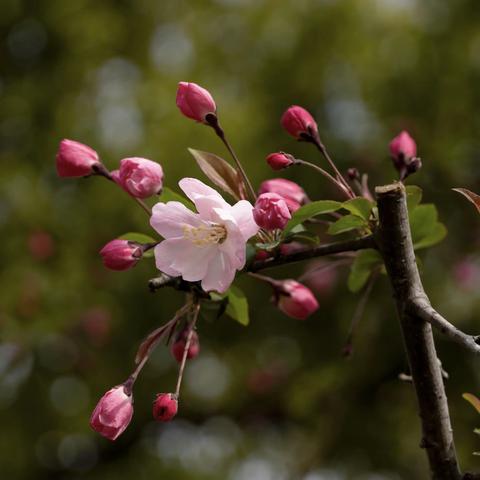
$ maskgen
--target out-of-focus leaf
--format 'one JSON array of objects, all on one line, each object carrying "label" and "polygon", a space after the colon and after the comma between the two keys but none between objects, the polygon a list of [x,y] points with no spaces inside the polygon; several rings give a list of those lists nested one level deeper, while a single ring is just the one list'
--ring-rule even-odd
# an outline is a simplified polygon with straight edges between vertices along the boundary
[{"label": "out-of-focus leaf", "polygon": [[126,240],[139,243],[141,244],[150,243],[154,243],[158,241],[153,238],[145,234],[137,232],[128,232],[118,237],[119,239]]},{"label": "out-of-focus leaf", "polygon": [[145,356],[149,354],[153,349],[165,336],[169,332],[169,328],[170,324],[166,324],[154,330],[149,334],[145,338],[140,345],[138,349],[137,353],[135,357],[135,363],[138,364],[143,360]]},{"label": "out-of-focus leaf", "polygon": [[349,289],[354,293],[360,291],[368,280],[373,270],[383,264],[383,261],[378,251],[373,249],[367,249],[358,253],[352,265],[347,284]]},{"label": "out-of-focus leaf", "polygon": [[368,226],[368,224],[365,219],[359,217],[359,216],[349,214],[342,217],[330,226],[327,232],[331,235],[335,235],[361,228],[364,228]]},{"label": "out-of-focus leaf", "polygon": [[480,196],[477,194],[467,189],[463,188],[454,188],[451,190],[453,190],[461,194],[465,197],[473,204],[474,204],[477,209],[477,210],[480,214]]},{"label": "out-of-focus leaf", "polygon": [[226,313],[231,317],[236,320],[241,324],[245,326],[249,325],[249,318],[248,303],[247,299],[242,290],[235,286],[231,286],[227,292],[227,296],[229,301],[226,309]]},{"label": "out-of-focus leaf", "polygon": [[406,197],[408,211],[409,213],[414,210],[416,206],[420,204],[422,198],[423,192],[421,188],[417,186],[413,185],[409,185],[405,187],[407,198]]},{"label": "out-of-focus leaf", "polygon": [[476,410],[479,414],[480,412],[480,399],[479,399],[474,395],[470,393],[464,393],[462,396],[465,400],[469,402]]},{"label": "out-of-focus leaf", "polygon": [[346,209],[352,214],[360,217],[366,220],[369,220],[372,209],[374,207],[374,203],[363,197],[358,197],[347,201],[342,204],[342,208]]},{"label": "out-of-focus leaf", "polygon": [[441,241],[446,235],[447,231],[444,225],[438,222],[438,213],[434,204],[424,204],[416,207],[410,214],[410,225],[412,233],[412,238],[415,249],[425,248],[433,245]]},{"label": "out-of-focus leaf", "polygon": [[319,201],[315,201],[301,207],[296,211],[292,215],[292,217],[288,223],[284,231],[284,236],[293,230],[297,226],[307,220],[321,214],[330,213],[340,209],[342,207],[342,203],[340,202],[328,200],[321,200]]},{"label": "out-of-focus leaf", "polygon": [[161,202],[166,203],[170,201],[176,201],[181,203],[191,210],[195,210],[194,204],[185,197],[175,192],[167,187],[164,187],[161,194],[158,199]]},{"label": "out-of-focus leaf", "polygon": [[203,172],[211,181],[225,192],[229,194],[233,197],[238,200],[242,197],[242,191],[244,191],[242,179],[239,176],[237,170],[223,159],[212,153],[202,151],[189,148],[189,151],[195,159],[200,168]]}]

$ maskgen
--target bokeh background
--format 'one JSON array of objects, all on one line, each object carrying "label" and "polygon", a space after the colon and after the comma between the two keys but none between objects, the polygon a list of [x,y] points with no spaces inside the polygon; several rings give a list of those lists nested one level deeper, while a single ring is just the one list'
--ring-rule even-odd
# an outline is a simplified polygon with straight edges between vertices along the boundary
[{"label": "bokeh background", "polygon": [[[7,479],[83,479],[274,480],[423,479],[428,475],[424,452],[419,449],[420,431],[412,387],[396,378],[408,369],[386,278],[377,281],[355,341],[353,358],[346,360],[340,355],[358,297],[347,292],[345,267],[309,279],[322,305],[318,313],[303,323],[283,316],[269,302],[270,290],[252,279],[240,278],[237,283],[249,294],[252,321],[248,329],[226,317],[200,319],[201,355],[188,365],[178,418],[167,425],[154,424],[150,414],[154,393],[173,390],[177,369],[165,347],[159,348],[136,384],[134,421],[118,441],[112,444],[90,430],[87,419],[101,394],[130,374],[136,349],[145,334],[168,319],[184,301],[180,292],[148,293],[147,280],[156,274],[153,261],[145,261],[129,272],[119,273],[104,270],[97,251],[109,240],[128,231],[151,232],[145,214],[122,191],[101,179],[59,180],[55,174],[54,157],[60,138],[72,138],[93,146],[112,170],[124,156],[143,156],[162,163],[167,185],[174,189],[181,176],[203,176],[186,150],[191,147],[227,155],[210,130],[183,117],[175,106],[176,84],[180,80],[194,81],[209,89],[216,99],[223,124],[255,184],[273,176],[263,159],[268,152],[282,149],[310,161],[322,161],[309,145],[299,144],[280,130],[279,117],[288,104],[302,104],[316,116],[322,137],[343,171],[352,166],[369,173],[371,185],[388,183],[396,177],[388,156],[388,141],[404,127],[415,137],[425,167],[408,182],[422,186],[426,201],[435,202],[450,233],[442,244],[420,254],[426,288],[439,310],[465,331],[479,333],[479,218],[473,207],[450,189],[456,185],[480,191],[480,9],[477,0],[75,0],[2,0],[0,4],[0,282],[0,475]],[[471,431],[480,424],[478,414],[460,397],[464,391],[479,393],[479,362],[458,347],[438,339],[439,356],[450,376],[447,387],[458,452],[464,469],[480,469],[473,451],[480,450],[480,439]],[[312,199],[336,198],[322,178],[296,168],[280,174],[302,184]],[[301,274],[308,265],[297,265],[274,272],[280,278]]]}]

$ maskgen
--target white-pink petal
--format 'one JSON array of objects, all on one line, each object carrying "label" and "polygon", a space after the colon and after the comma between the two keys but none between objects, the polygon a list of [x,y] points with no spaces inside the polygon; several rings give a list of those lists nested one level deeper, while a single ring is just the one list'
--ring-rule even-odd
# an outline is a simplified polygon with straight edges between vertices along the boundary
[{"label": "white-pink petal", "polygon": [[251,203],[245,200],[241,200],[234,205],[231,209],[230,212],[242,233],[246,242],[250,238],[258,233],[259,227],[254,220],[253,215],[253,207]]},{"label": "white-pink petal", "polygon": [[222,293],[228,289],[233,281],[235,276],[236,270],[231,264],[228,255],[223,252],[221,252],[213,258],[209,264],[208,271],[201,284],[204,291],[211,291],[213,290]]},{"label": "white-pink petal", "polygon": [[184,233],[184,226],[188,225],[193,227],[197,227],[203,223],[199,215],[193,212],[180,202],[172,201],[166,203],[158,203],[153,207],[150,222],[151,226],[164,238],[183,237]]}]

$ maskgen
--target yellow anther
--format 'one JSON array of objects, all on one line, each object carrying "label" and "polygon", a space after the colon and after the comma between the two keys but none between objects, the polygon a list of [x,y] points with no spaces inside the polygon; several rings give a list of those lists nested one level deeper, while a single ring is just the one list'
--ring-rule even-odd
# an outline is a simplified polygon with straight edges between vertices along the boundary
[{"label": "yellow anther", "polygon": [[190,240],[194,245],[199,246],[204,246],[221,243],[226,239],[227,232],[224,226],[218,224],[204,225],[204,224],[197,227],[193,227],[189,225],[184,225],[183,228],[184,238]]}]

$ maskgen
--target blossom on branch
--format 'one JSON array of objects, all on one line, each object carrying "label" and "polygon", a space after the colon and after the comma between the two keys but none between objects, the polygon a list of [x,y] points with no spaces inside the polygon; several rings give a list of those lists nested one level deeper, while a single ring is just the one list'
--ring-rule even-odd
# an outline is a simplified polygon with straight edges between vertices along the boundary
[{"label": "blossom on branch", "polygon": [[290,212],[294,212],[300,208],[307,200],[307,196],[303,188],[293,181],[281,178],[275,178],[273,179],[267,180],[261,183],[258,193],[260,195],[264,193],[275,193],[284,198]]},{"label": "blossom on branch", "polygon": [[236,271],[244,267],[246,259],[246,242],[257,233],[259,228],[253,217],[253,207],[247,200],[241,200],[231,207],[219,193],[199,180],[192,178],[184,178],[179,182],[179,186],[194,204],[198,213],[193,212],[180,202],[172,201],[165,203],[157,203],[153,208],[153,213],[150,221],[151,225],[165,240],[155,247],[156,267],[163,272],[174,277],[180,276],[187,282],[201,281],[202,290],[225,292],[233,281]]},{"label": "blossom on branch", "polygon": [[194,83],[190,82],[180,82],[177,90],[176,103],[182,114],[189,118],[196,120],[197,122],[206,123],[206,116],[209,114],[216,114],[216,105],[214,100],[210,93],[205,89]]},{"label": "blossom on branch", "polygon": [[94,173],[94,167],[100,165],[98,153],[87,145],[72,140],[64,139],[60,143],[56,158],[56,162],[57,172],[60,177],[80,177],[90,175]]}]

